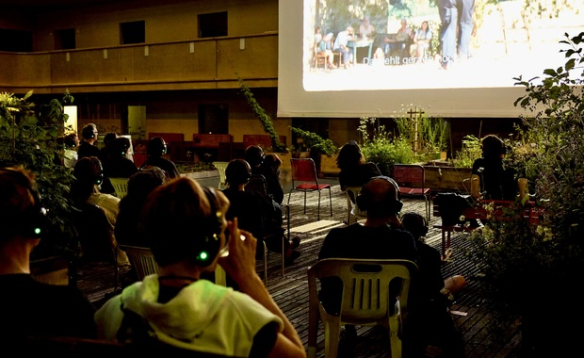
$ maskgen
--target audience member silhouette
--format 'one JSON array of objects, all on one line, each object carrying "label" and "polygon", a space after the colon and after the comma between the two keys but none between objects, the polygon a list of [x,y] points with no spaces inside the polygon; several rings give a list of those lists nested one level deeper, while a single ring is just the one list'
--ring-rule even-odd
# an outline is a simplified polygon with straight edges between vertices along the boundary
[{"label": "audience member silhouette", "polygon": [[82,127],[82,141],[78,149],[78,159],[90,156],[94,156],[99,157],[100,151],[96,145],[98,137],[98,131],[96,126],[94,123],[90,123]]},{"label": "audience member silhouette", "polygon": [[[234,159],[228,165],[225,173],[228,187],[222,191],[230,201],[230,206],[226,216],[229,221],[237,217],[241,228],[252,233],[259,241],[264,240],[268,249],[274,252],[281,252],[282,241],[285,240],[286,256],[286,262],[290,265],[301,253],[295,250],[299,244],[299,238],[290,243],[285,235],[285,231],[282,227],[282,211],[280,205],[270,197],[255,191],[246,191],[245,186],[250,180],[252,174],[250,165],[244,159]],[[258,249],[257,258],[262,258],[262,245],[258,245]]]},{"label": "audience member silhouette", "polygon": [[480,194],[473,190],[473,197],[478,198],[494,200],[514,200],[518,192],[517,177],[516,171],[505,165],[504,158],[507,152],[507,148],[502,139],[495,135],[486,135],[482,140],[482,157],[475,160],[472,169],[472,174],[478,177],[480,185]]},{"label": "audience member silhouette", "polygon": [[[130,154],[131,142],[127,137],[118,137],[111,142],[107,160],[103,164],[103,172],[105,178],[128,178],[139,170],[131,159],[131,152]],[[105,193],[114,194],[115,191],[109,180],[105,180],[102,187],[101,192]]]},{"label": "audience member silhouette", "polygon": [[253,174],[260,174],[264,176],[267,182],[268,192],[277,203],[281,205],[284,197],[283,189],[279,179],[281,160],[276,154],[265,155],[263,150],[258,144],[246,147],[244,159],[250,164]]},{"label": "audience member silhouette", "polygon": [[119,210],[114,230],[117,241],[121,244],[137,246],[146,246],[149,244],[138,233],[138,223],[140,218],[140,214],[148,196],[154,189],[165,183],[166,179],[166,173],[158,167],[155,166],[138,171],[129,178],[127,195],[122,198],[119,203]]},{"label": "audience member silhouette", "polygon": [[[305,357],[306,353],[300,338],[292,325],[271,297],[255,270],[255,256],[257,241],[250,232],[238,229],[237,220],[229,223],[225,218],[229,203],[221,191],[202,187],[191,178],[176,178],[157,188],[149,195],[140,223],[140,232],[149,243],[159,267],[159,274],[148,276],[142,280],[125,288],[122,293],[108,300],[98,311],[95,316],[100,337],[108,341],[140,342],[157,340],[163,344],[204,353],[211,353],[229,356],[278,356]],[[204,273],[213,273],[218,262],[235,281],[242,292],[215,284],[200,277]],[[243,234],[244,240],[239,239]]]},{"label": "audience member silhouette", "polygon": [[167,152],[167,145],[165,141],[162,137],[153,137],[147,144],[147,159],[143,164],[141,168],[146,168],[154,166],[158,167],[164,171],[168,179],[176,178],[180,176],[179,172],[175,164],[171,161],[163,157]]},{"label": "audience member silhouette", "polygon": [[64,146],[65,146],[63,163],[66,168],[73,169],[78,159],[78,155],[79,139],[76,133],[71,133],[64,137]]},{"label": "audience member silhouette", "polygon": [[51,285],[39,282],[31,275],[30,261],[31,253],[46,233],[47,225],[46,210],[42,207],[41,198],[37,190],[33,174],[21,167],[8,167],[0,169],[0,216],[4,222],[0,231],[0,283],[4,291],[0,296],[0,305],[2,306],[0,335],[4,350],[10,352],[10,344],[15,344],[26,337],[35,336],[67,336],[89,338],[96,338],[96,327],[93,319],[94,311],[93,306],[75,286]]},{"label": "audience member silhouette", "polygon": [[110,194],[100,192],[101,185],[104,181],[103,169],[101,163],[97,157],[84,157],[79,160],[76,165],[73,173],[76,179],[71,186],[71,196],[75,205],[89,204],[97,206],[104,211],[107,218],[109,234],[108,240],[110,241],[111,248],[117,255],[116,260],[119,265],[125,265],[129,264],[129,260],[125,252],[117,248],[117,242],[114,233],[114,229],[119,211],[119,205],[120,199]]},{"label": "audience member silhouette", "polygon": [[348,186],[362,186],[368,182],[373,177],[382,175],[376,164],[372,162],[366,162],[366,159],[356,141],[352,140],[342,146],[337,157],[337,166],[340,170],[339,175],[339,182],[341,190],[345,191]]},{"label": "audience member silhouette", "polygon": [[109,158],[109,152],[111,149],[111,144],[118,136],[116,132],[109,132],[104,136],[103,141],[103,146],[100,150],[100,153],[98,157],[102,163],[106,162]]}]

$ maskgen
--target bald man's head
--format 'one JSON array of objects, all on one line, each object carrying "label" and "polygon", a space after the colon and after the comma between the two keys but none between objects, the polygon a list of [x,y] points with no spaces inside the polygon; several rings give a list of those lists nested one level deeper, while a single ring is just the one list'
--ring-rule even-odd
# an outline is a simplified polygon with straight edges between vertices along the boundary
[{"label": "bald man's head", "polygon": [[394,215],[398,214],[402,207],[402,204],[398,194],[399,188],[393,179],[383,176],[379,176],[371,179],[363,188],[357,202],[360,209],[367,211],[367,216],[370,218],[377,218]]}]

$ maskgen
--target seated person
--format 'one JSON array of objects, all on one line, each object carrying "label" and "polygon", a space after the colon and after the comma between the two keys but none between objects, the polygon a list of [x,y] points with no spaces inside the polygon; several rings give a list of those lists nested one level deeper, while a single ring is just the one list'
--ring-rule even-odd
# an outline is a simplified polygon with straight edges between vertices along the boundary
[{"label": "seated person", "polygon": [[348,186],[357,186],[361,187],[369,181],[373,177],[382,175],[376,164],[371,162],[367,162],[359,146],[356,141],[352,140],[343,145],[343,146],[340,150],[336,160],[337,166],[340,170],[339,175],[339,182],[341,190],[345,191]]},{"label": "seated person", "polygon": [[402,229],[412,234],[415,240],[420,259],[418,263],[419,273],[419,280],[417,284],[411,286],[410,292],[424,300],[423,304],[408,314],[408,319],[410,323],[410,337],[414,337],[415,341],[411,344],[421,350],[427,346],[436,347],[442,351],[445,357],[464,357],[462,338],[456,328],[448,310],[450,296],[456,293],[463,288],[466,282],[462,276],[456,275],[443,280],[441,270],[442,263],[439,251],[424,243],[424,237],[428,231],[428,225],[424,217],[414,212],[409,212],[402,215],[401,220]]},{"label": "seated person", "polygon": [[276,202],[281,205],[284,197],[283,189],[279,179],[281,160],[276,154],[273,154],[266,156],[262,148],[258,145],[251,145],[246,148],[244,158],[248,162],[252,169],[252,174],[260,174],[264,176],[267,182],[268,192]]},{"label": "seated person", "polygon": [[332,50],[333,45],[332,43],[333,33],[327,33],[320,42],[317,43],[316,51],[317,55],[323,56],[328,67],[334,69],[338,67],[334,63],[334,54]]},{"label": "seated person", "polygon": [[363,17],[362,21],[359,27],[359,34],[358,32],[359,37],[363,38],[364,39],[369,39],[373,38],[375,34],[375,30],[374,26],[370,23],[370,20],[368,16],[364,16],[366,17]]},{"label": "seated person", "polygon": [[[95,314],[99,337],[108,341],[129,342],[158,342],[185,350],[237,357],[261,356],[280,357],[305,357],[306,353],[300,338],[292,325],[271,297],[255,270],[255,256],[257,241],[250,232],[238,229],[237,220],[229,222],[224,218],[230,204],[222,192],[200,186],[195,180],[188,178],[177,178],[155,189],[149,196],[139,225],[141,234],[149,243],[159,268],[159,274],[149,276],[125,288],[122,293],[108,300]],[[214,272],[217,264],[221,264],[229,276],[235,280],[242,292],[218,285],[202,278],[201,274]],[[235,239],[243,235],[245,240]]]},{"label": "seated person", "polygon": [[517,173],[505,165],[504,158],[507,153],[507,148],[502,140],[495,135],[487,135],[482,140],[482,158],[475,159],[472,169],[473,179],[471,183],[471,196],[476,199],[501,200],[515,200],[518,193]]},{"label": "seated person", "polygon": [[79,146],[79,139],[76,133],[71,133],[64,137],[64,146],[65,146],[63,163],[66,168],[73,169],[78,159],[78,155],[77,150]]},{"label": "seated person", "polygon": [[[47,228],[46,212],[41,203],[41,198],[36,188],[36,184],[32,173],[20,167],[8,167],[0,169],[0,214],[3,224],[0,233],[0,283],[4,291],[0,298],[0,303],[2,308],[0,335],[3,343],[12,343],[28,336],[65,336],[87,338],[96,338],[96,328],[93,320],[94,310],[92,305],[76,287],[51,285],[36,281],[31,274],[30,263],[31,253],[39,243]],[[3,349],[8,352],[9,348],[4,344]]]},{"label": "seated person", "polygon": [[348,46],[350,41],[354,41],[354,30],[352,26],[348,26],[346,29],[338,33],[333,46],[333,51],[337,52],[341,52],[343,61],[342,66],[347,67],[352,64],[353,56],[353,49]]},{"label": "seated person", "polygon": [[90,204],[98,206],[104,211],[109,224],[110,238],[111,248],[117,252],[117,263],[120,265],[129,265],[129,260],[125,252],[117,248],[117,241],[114,234],[114,229],[119,211],[119,205],[120,199],[110,194],[100,192],[102,183],[104,182],[103,169],[101,163],[97,157],[84,157],[79,160],[76,165],[73,173],[75,180],[71,186],[70,194],[74,204]]},{"label": "seated person", "polygon": [[[362,209],[367,211],[367,218],[364,224],[357,223],[344,227],[332,229],[327,235],[324,240],[318,256],[319,260],[330,258],[389,259],[405,259],[418,262],[419,258],[415,242],[411,234],[402,230],[393,229],[388,224],[400,225],[398,214],[403,204],[399,201],[397,185],[390,177],[380,176],[371,179],[363,188],[361,194],[357,199],[357,203]],[[338,302],[334,302],[334,298],[339,297],[340,288],[334,284],[330,285],[324,279],[322,283],[321,300],[330,302],[331,308],[338,310]]]},{"label": "seated person", "polygon": [[138,223],[141,211],[148,195],[156,188],[166,182],[166,173],[158,167],[154,167],[143,169],[137,172],[130,177],[128,183],[128,193],[119,202],[119,209],[115,223],[114,233],[117,240],[120,244],[139,246],[148,246],[142,237],[138,235]]},{"label": "seated person", "polygon": [[[111,142],[108,159],[104,162],[102,162],[103,168],[103,173],[105,178],[128,178],[139,170],[131,159],[133,154],[130,152],[131,144],[130,140],[126,137],[118,137]],[[101,192],[110,194],[114,194],[115,191],[109,180],[105,180],[102,187]]]},{"label": "seated person", "polygon": [[[288,242],[282,224],[282,211],[280,205],[268,196],[255,191],[246,191],[245,186],[250,180],[252,174],[250,165],[244,159],[234,159],[228,165],[225,172],[226,176],[226,180],[228,187],[222,191],[230,201],[230,206],[227,212],[227,219],[231,220],[237,216],[241,228],[252,233],[259,241],[265,240],[267,248],[274,252],[281,252],[282,241],[285,240],[286,256],[286,263],[290,264],[301,255],[296,249],[300,243],[298,237],[292,242]],[[257,258],[262,258],[262,245],[258,245],[258,249]]]},{"label": "seated person", "polygon": [[406,49],[410,49],[409,48],[413,40],[413,31],[407,25],[407,19],[401,19],[400,23],[401,25],[395,34],[389,34],[383,39],[384,45],[384,49],[385,57],[389,57],[393,56],[404,57],[408,55]]},{"label": "seated person", "polygon": [[90,123],[82,127],[82,140],[78,148],[78,159],[88,156],[96,156],[96,157],[100,155],[100,151],[96,144],[98,139],[98,132],[97,127],[94,123]]},{"label": "seated person", "polygon": [[117,137],[118,139],[118,134],[115,132],[109,132],[104,136],[103,141],[103,146],[100,150],[100,155],[99,153],[98,159],[103,163],[109,159],[109,153],[111,149],[111,144]]},{"label": "seated person", "polygon": [[178,178],[180,175],[176,166],[173,162],[163,157],[167,152],[167,145],[165,141],[162,137],[154,137],[148,141],[147,146],[147,158],[141,167],[142,169],[153,166],[158,167],[164,171],[168,179]]},{"label": "seated person", "polygon": [[423,21],[420,28],[416,30],[413,39],[413,43],[410,47],[412,54],[416,59],[417,62],[422,61],[426,55],[427,57],[427,52],[430,48],[433,35],[429,27],[428,21]]}]

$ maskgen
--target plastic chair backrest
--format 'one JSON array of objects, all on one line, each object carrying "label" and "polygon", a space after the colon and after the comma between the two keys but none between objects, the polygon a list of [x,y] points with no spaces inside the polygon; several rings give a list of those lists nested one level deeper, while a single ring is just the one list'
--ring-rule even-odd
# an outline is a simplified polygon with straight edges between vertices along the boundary
[{"label": "plastic chair backrest", "polygon": [[219,178],[219,183],[217,188],[220,189],[224,189],[226,186],[226,181],[225,170],[229,162],[217,161],[216,162],[212,162],[212,165],[218,170]]},{"label": "plastic chair backrest", "polygon": [[292,177],[293,183],[294,181],[305,182],[317,182],[317,175],[315,161],[311,158],[291,158]]},{"label": "plastic chair backrest", "polygon": [[132,265],[137,275],[138,280],[142,280],[146,276],[158,273],[158,265],[155,260],[153,255],[151,249],[147,247],[141,247],[126,245],[119,245],[120,249],[124,250],[129,257]]},{"label": "plastic chair backrest", "polygon": [[[407,311],[407,303],[411,277],[418,268],[414,262],[406,260],[385,260],[341,259],[334,258],[321,260],[308,269],[309,299],[309,327],[309,356],[315,353],[316,335],[315,326],[318,327],[318,318],[314,316],[317,311],[325,328],[325,358],[336,356],[340,324],[371,325],[383,325],[389,329],[392,357],[401,357],[402,351],[402,322]],[[340,316],[328,314],[320,301],[317,290],[317,279],[326,277],[339,277],[343,283],[343,291],[340,298],[341,306]],[[394,291],[394,283],[390,294],[390,283],[396,278],[398,286]]]},{"label": "plastic chair backrest", "polygon": [[127,195],[128,185],[128,178],[108,178],[108,179],[112,185],[115,191],[116,196],[120,199]]},{"label": "plastic chair backrest", "polygon": [[346,188],[347,204],[349,214],[348,215],[348,222],[350,223],[350,219],[351,215],[362,218],[366,217],[366,211],[361,211],[356,203],[356,199],[362,190],[362,186],[350,186]]}]

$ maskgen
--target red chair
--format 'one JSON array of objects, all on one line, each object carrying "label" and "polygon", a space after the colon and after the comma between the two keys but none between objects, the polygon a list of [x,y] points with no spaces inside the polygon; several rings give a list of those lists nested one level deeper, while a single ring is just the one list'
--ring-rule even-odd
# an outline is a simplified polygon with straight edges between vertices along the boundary
[{"label": "red chair", "polygon": [[426,218],[429,223],[430,220],[430,213],[432,204],[431,201],[431,188],[426,187],[425,178],[425,170],[423,166],[411,164],[394,164],[392,171],[392,177],[398,184],[400,188],[400,196],[420,197],[424,197],[426,208]]},{"label": "red chair", "polygon": [[[288,200],[288,206],[289,204],[290,198],[293,191],[300,191],[304,192],[304,214],[306,214],[306,193],[310,191],[318,191],[319,198],[318,201],[318,220],[320,220],[320,208],[321,190],[328,189],[329,193],[330,209],[330,214],[332,217],[332,205],[331,188],[329,184],[318,184],[318,179],[315,162],[312,158],[291,158],[292,186],[289,193]],[[300,182],[300,184],[296,183]]]}]

